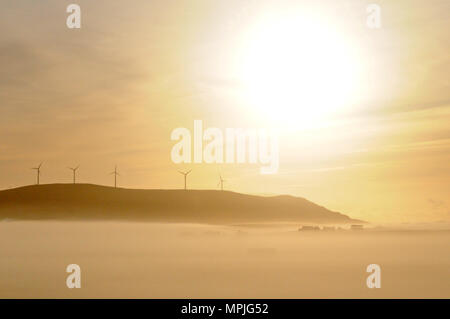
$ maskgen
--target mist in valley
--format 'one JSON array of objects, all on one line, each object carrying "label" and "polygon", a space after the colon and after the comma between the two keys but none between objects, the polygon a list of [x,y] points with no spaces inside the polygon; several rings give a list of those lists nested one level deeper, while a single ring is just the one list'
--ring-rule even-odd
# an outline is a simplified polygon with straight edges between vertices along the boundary
[{"label": "mist in valley", "polygon": [[[214,225],[167,223],[101,221],[2,221],[0,225],[0,298],[7,298],[450,298],[450,231],[438,229],[394,228],[377,228],[360,231],[298,232],[299,224],[268,224]],[[68,289],[66,285],[68,264],[78,264],[81,268],[81,289]],[[368,289],[366,266],[377,263],[381,268],[381,289]]]}]

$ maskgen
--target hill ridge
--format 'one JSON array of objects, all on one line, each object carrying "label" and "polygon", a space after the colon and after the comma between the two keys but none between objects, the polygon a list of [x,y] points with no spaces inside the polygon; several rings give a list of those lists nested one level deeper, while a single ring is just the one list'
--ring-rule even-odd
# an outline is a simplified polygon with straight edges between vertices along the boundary
[{"label": "hill ridge", "polygon": [[229,191],[211,190],[155,189],[141,189],[119,188],[93,184],[43,184],[39,185],[31,185],[0,191],[0,219],[25,220],[88,220],[92,219],[111,220],[139,220],[146,221],[226,223],[231,222],[262,222],[266,221],[326,223],[343,224],[361,222],[341,213],[329,210],[306,199],[289,195],[281,195],[267,196],[251,195]]}]

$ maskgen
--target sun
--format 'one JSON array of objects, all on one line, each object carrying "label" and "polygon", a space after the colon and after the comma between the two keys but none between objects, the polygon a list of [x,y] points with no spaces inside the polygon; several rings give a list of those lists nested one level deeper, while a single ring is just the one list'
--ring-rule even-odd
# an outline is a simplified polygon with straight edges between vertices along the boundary
[{"label": "sun", "polygon": [[240,78],[243,84],[246,99],[259,114],[282,125],[304,123],[310,125],[319,125],[319,122],[331,117],[351,104],[352,98],[358,87],[358,60],[354,48],[345,37],[337,32],[334,26],[324,19],[314,16],[291,15],[280,17],[266,17],[259,23],[246,35],[239,67]]}]

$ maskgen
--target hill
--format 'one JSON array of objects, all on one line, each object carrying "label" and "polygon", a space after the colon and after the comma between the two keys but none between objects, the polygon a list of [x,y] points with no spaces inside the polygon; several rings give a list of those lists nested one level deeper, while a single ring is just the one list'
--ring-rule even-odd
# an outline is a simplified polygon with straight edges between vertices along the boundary
[{"label": "hill", "polygon": [[228,191],[206,190],[186,190],[134,189],[115,188],[89,184],[48,184],[29,186],[0,191],[0,220],[8,219],[17,220],[133,220],[167,222],[218,223],[264,222],[301,222],[342,224],[356,222],[360,222],[340,213],[331,211],[323,207],[302,198],[289,196],[278,196],[266,197],[242,194]]}]

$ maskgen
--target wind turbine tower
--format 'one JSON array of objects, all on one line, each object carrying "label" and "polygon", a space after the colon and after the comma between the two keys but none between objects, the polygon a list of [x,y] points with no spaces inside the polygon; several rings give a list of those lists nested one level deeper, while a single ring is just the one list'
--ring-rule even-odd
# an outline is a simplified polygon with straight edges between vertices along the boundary
[{"label": "wind turbine tower", "polygon": [[226,181],[221,177],[223,176],[219,175],[220,179],[218,185],[219,187],[219,184],[222,192],[223,190],[223,183]]},{"label": "wind turbine tower", "polygon": [[186,172],[179,171],[180,174],[184,175],[184,190],[188,189],[187,188],[187,175],[193,170],[190,170]]},{"label": "wind turbine tower", "polygon": [[36,170],[37,174],[37,185],[41,184],[40,183],[40,170],[42,163],[40,163],[38,167],[32,168],[32,169]]},{"label": "wind turbine tower", "polygon": [[67,168],[73,171],[73,184],[77,183],[76,182],[76,172],[79,167],[78,165],[77,167],[73,168],[69,167]]},{"label": "wind turbine tower", "polygon": [[117,178],[118,174],[120,177],[120,175],[117,171],[117,166],[115,166],[115,170],[109,174],[114,174],[114,186],[116,189],[117,185]]}]

